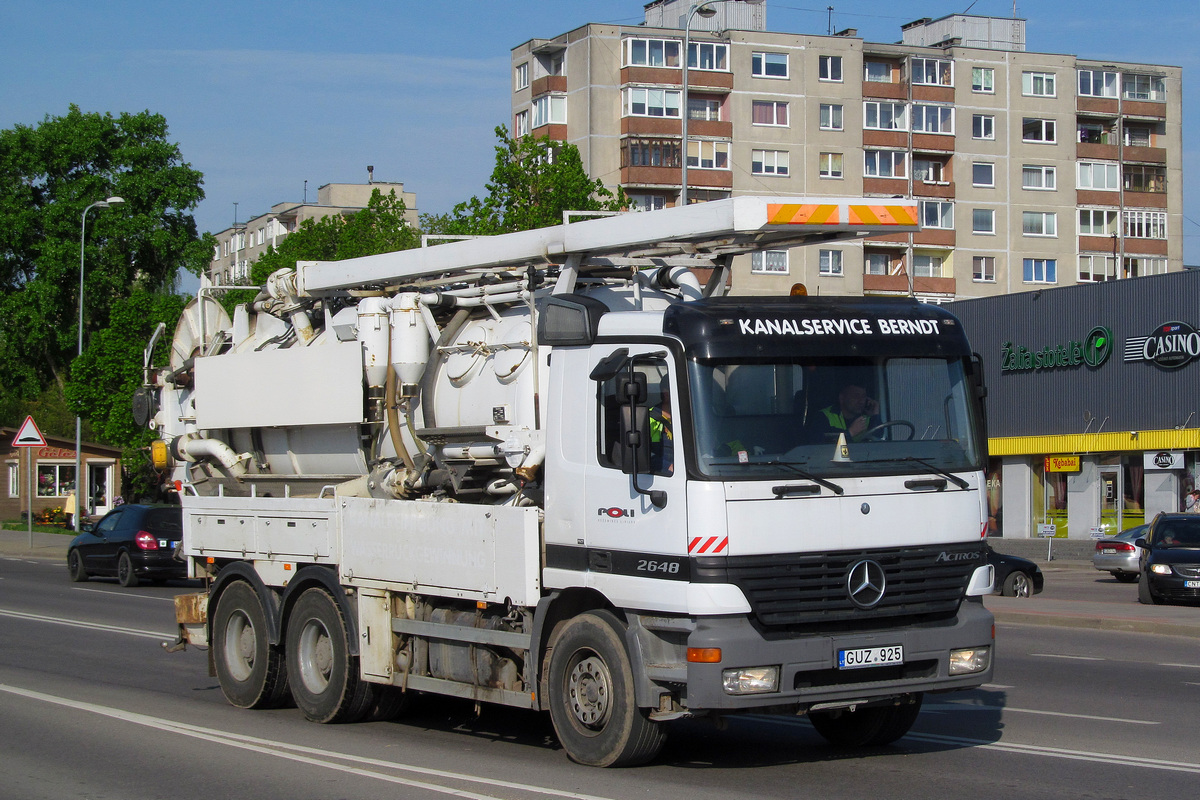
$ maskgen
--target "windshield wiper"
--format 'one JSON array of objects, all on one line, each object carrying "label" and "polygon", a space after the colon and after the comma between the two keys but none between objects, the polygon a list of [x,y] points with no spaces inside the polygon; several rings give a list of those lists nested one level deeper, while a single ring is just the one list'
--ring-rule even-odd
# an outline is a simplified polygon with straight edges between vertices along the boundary
[{"label": "windshield wiper", "polygon": [[906,462],[916,463],[926,468],[938,476],[943,477],[962,489],[969,489],[969,483],[961,478],[945,470],[926,460],[912,456],[906,456],[904,457],[887,458],[863,460],[856,460],[856,463],[861,464],[865,463]]},{"label": "windshield wiper", "polygon": [[844,489],[840,486],[832,482],[817,476],[800,468],[789,462],[776,461],[761,462],[762,465],[773,466],[779,466],[784,468],[804,479],[813,481],[819,485],[829,489],[838,495],[844,494]]}]

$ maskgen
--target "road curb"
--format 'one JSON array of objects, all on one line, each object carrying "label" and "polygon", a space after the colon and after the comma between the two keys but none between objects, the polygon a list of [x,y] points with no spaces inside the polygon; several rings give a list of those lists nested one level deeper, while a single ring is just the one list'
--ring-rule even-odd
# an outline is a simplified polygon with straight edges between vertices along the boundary
[{"label": "road curb", "polygon": [[1145,633],[1160,635],[1181,636],[1200,639],[1200,624],[1191,624],[1141,618],[1099,616],[1088,614],[1074,614],[1057,612],[1016,611],[990,609],[998,623],[1019,624],[1089,629],[1109,631]]}]

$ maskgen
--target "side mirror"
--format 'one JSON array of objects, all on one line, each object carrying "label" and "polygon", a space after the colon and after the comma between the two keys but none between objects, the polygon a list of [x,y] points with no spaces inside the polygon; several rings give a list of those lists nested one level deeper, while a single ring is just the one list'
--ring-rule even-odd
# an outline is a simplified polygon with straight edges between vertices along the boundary
[{"label": "side mirror", "polygon": [[[619,444],[621,459],[621,469],[624,474],[633,475],[650,472],[650,447],[651,437],[649,412],[645,406],[623,406],[621,410],[619,434]],[[644,393],[645,388],[644,383],[642,387]]]},{"label": "side mirror", "polygon": [[90,533],[94,533],[96,527],[94,522],[84,522],[80,527],[81,532]]},{"label": "side mirror", "polygon": [[1144,537],[1139,537],[1134,543],[1136,547],[1144,549],[1148,549],[1149,545]]}]

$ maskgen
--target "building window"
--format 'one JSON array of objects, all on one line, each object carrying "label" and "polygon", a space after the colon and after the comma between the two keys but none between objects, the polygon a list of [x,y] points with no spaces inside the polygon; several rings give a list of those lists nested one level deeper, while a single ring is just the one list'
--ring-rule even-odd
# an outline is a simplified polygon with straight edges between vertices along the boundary
[{"label": "building window", "polygon": [[764,250],[751,252],[751,273],[756,274],[781,274],[785,275],[789,273],[788,250]]},{"label": "building window", "polygon": [[1113,163],[1079,161],[1078,166],[1078,189],[1107,190],[1116,191],[1120,189],[1120,181],[1118,165]]},{"label": "building window", "polygon": [[1116,139],[1114,128],[1103,124],[1095,123],[1079,122],[1077,125],[1078,141],[1081,143],[1098,144],[1116,144]]},{"label": "building window", "polygon": [[1056,189],[1056,168],[1052,166],[1034,165],[1022,165],[1022,188],[1032,190],[1046,190],[1051,191]]},{"label": "building window", "polygon": [[260,246],[264,244],[265,238],[265,228],[259,227],[256,232],[256,244]]},{"label": "building window", "polygon": [[1126,257],[1124,261],[1123,273],[1125,278],[1131,278],[1144,276],[1165,274],[1167,270],[1167,260],[1163,258],[1133,257]]},{"label": "building window", "polygon": [[521,90],[529,87],[529,64],[526,62],[516,66],[515,71],[514,82],[515,90]]},{"label": "building window", "polygon": [[902,103],[867,101],[864,105],[864,128],[880,130],[907,130],[907,123],[906,106]]},{"label": "building window", "polygon": [[1079,255],[1078,282],[1102,282],[1116,279],[1116,265],[1115,260],[1112,256],[1096,255]]},{"label": "building window", "polygon": [[1155,138],[1155,131],[1148,125],[1126,123],[1123,127],[1123,135],[1125,146],[1142,147],[1148,147],[1153,146]]},{"label": "building window", "polygon": [[660,195],[628,193],[629,203],[629,209],[632,211],[645,211],[660,210],[666,207],[666,198]]},{"label": "building window", "polygon": [[688,120],[719,121],[721,117],[721,100],[713,98],[697,97],[691,94],[688,99]]},{"label": "building window", "polygon": [[839,277],[843,275],[842,250],[827,250],[823,249],[819,251],[819,274],[823,276],[837,276]]},{"label": "building window", "polygon": [[1125,164],[1123,170],[1123,180],[1125,190],[1130,191],[1158,193],[1165,192],[1165,168],[1160,166]]},{"label": "building window", "polygon": [[752,57],[752,75],[756,77],[773,78],[788,78],[788,57],[786,53],[763,52],[753,52]]},{"label": "building window", "polygon": [[537,128],[549,124],[565,124],[567,120],[566,105],[566,97],[561,95],[545,95],[534,100],[532,112],[532,128]]},{"label": "building window", "polygon": [[629,38],[624,41],[625,59],[625,66],[643,66],[677,68],[681,66],[680,57],[680,42],[676,40],[669,40],[634,38]]},{"label": "building window", "polygon": [[995,120],[994,116],[990,115],[975,114],[972,118],[972,136],[974,139],[987,140],[995,140],[994,130]]},{"label": "building window", "polygon": [[530,128],[530,118],[529,111],[525,110],[517,113],[514,117],[514,137],[521,137],[529,134]]},{"label": "building window", "polygon": [[943,261],[940,256],[913,254],[913,275],[916,277],[943,277]]},{"label": "building window", "polygon": [[864,175],[870,177],[895,178],[906,178],[906,155],[905,151],[880,150],[864,150]]},{"label": "building window", "polygon": [[921,220],[921,226],[925,228],[946,229],[953,229],[953,204],[950,202],[922,200],[919,204]]},{"label": "building window", "polygon": [[1054,73],[1032,72],[1022,72],[1022,93],[1026,96],[1056,97],[1056,77]]},{"label": "building window", "polygon": [[1108,236],[1117,234],[1117,211],[1113,209],[1079,209],[1079,235]]},{"label": "building window", "polygon": [[1040,283],[1051,284],[1056,283],[1056,259],[1036,259],[1028,258],[1023,260],[1023,280],[1027,283]]},{"label": "building window", "polygon": [[819,154],[819,176],[823,178],[843,178],[843,154],[837,153],[824,152]]},{"label": "building window", "polygon": [[1078,95],[1083,96],[1114,98],[1117,97],[1117,73],[1098,70],[1088,70],[1080,69],[1078,73]]},{"label": "building window", "polygon": [[913,158],[913,177],[914,181],[920,181],[929,184],[945,183],[944,170],[944,163],[939,160],[921,159]]},{"label": "building window", "polygon": [[978,93],[994,93],[994,68],[989,68],[976,67],[972,69],[972,91]]},{"label": "building window", "polygon": [[1056,136],[1055,121],[1050,119],[1030,118],[1023,118],[1022,129],[1022,141],[1029,142],[1056,143]]},{"label": "building window", "polygon": [[636,116],[680,118],[681,91],[675,90],[641,88],[626,88],[625,93],[625,116]]},{"label": "building window", "polygon": [[752,173],[758,175],[788,176],[789,172],[789,155],[788,151],[752,150]]},{"label": "building window", "polygon": [[948,60],[921,58],[912,58],[910,62],[911,80],[912,84],[953,86],[953,62]]},{"label": "building window", "polygon": [[1122,80],[1123,92],[1125,99],[1159,101],[1165,100],[1165,85],[1162,77],[1157,76],[1133,74],[1125,74]]},{"label": "building window", "polygon": [[892,82],[892,69],[890,64],[886,62],[872,61],[864,61],[864,81],[890,83]]},{"label": "building window", "polygon": [[214,251],[213,260],[215,261],[221,257],[221,247],[219,244],[214,246]]},{"label": "building window", "polygon": [[874,275],[885,275],[889,274],[890,262],[890,256],[886,253],[877,253],[869,252],[865,254],[864,265],[865,274]]},{"label": "building window", "polygon": [[954,108],[949,106],[941,106],[914,104],[912,112],[912,129],[914,133],[920,132],[929,133],[954,134]]},{"label": "building window", "polygon": [[976,234],[983,234],[994,235],[995,231],[994,210],[990,209],[972,209],[972,232]]},{"label": "building window", "polygon": [[843,107],[839,104],[820,104],[820,118],[819,125],[822,130],[843,130]]},{"label": "building window", "polygon": [[680,139],[646,139],[634,138],[625,140],[622,146],[622,167],[664,167],[677,168],[681,167],[680,150]]},{"label": "building window", "polygon": [[719,43],[691,42],[689,46],[689,59],[688,64],[689,70],[714,71],[728,71],[728,44]]},{"label": "building window", "polygon": [[730,143],[726,141],[715,141],[689,140],[688,145],[688,166],[703,169],[729,169],[729,153]]},{"label": "building window", "polygon": [[994,164],[981,162],[972,163],[972,185],[978,187],[994,187],[995,183],[994,176]]},{"label": "building window", "polygon": [[1149,211],[1127,211],[1122,212],[1124,236],[1131,238],[1156,239],[1167,239],[1167,212]]},{"label": "building window", "polygon": [[8,497],[13,498],[20,497],[20,479],[19,462],[7,462],[8,486]]},{"label": "building window", "polygon": [[1023,211],[1022,216],[1022,231],[1024,236],[1039,236],[1052,237],[1057,236],[1056,213],[1052,212],[1039,212]]},{"label": "building window", "polygon": [[995,258],[986,256],[975,256],[972,258],[973,276],[973,280],[977,282],[995,282]]},{"label": "building window", "polygon": [[788,103],[777,101],[757,101],[752,101],[752,124],[757,125],[779,126],[786,127],[788,123]]},{"label": "building window", "polygon": [[842,74],[842,56],[821,55],[819,58],[819,80],[839,82],[843,81]]},{"label": "building window", "polygon": [[50,464],[42,462],[37,465],[36,474],[36,496],[41,497],[64,497],[75,489],[75,467],[74,463]]}]

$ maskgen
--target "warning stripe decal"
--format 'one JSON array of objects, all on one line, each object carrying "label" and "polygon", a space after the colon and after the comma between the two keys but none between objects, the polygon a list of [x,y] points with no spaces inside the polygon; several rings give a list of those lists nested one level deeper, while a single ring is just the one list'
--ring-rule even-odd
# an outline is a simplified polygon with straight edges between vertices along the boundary
[{"label": "warning stripe decal", "polygon": [[689,555],[710,554],[718,554],[725,550],[728,544],[728,537],[719,538],[714,536],[709,538],[700,537],[696,537],[690,540],[688,548]]},{"label": "warning stripe decal", "polygon": [[842,207],[832,203],[818,204],[792,203],[792,204],[767,204],[767,223],[773,225],[838,225],[842,224],[880,226],[918,226],[917,206],[900,204],[882,205],[852,204],[845,207],[846,214],[843,219]]},{"label": "warning stripe decal", "polygon": [[848,216],[851,224],[892,225],[913,226],[917,225],[917,208],[913,206],[902,206],[898,205],[886,206],[860,205],[850,205],[848,209]]}]

